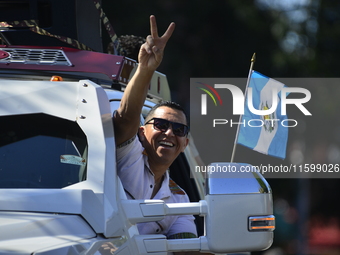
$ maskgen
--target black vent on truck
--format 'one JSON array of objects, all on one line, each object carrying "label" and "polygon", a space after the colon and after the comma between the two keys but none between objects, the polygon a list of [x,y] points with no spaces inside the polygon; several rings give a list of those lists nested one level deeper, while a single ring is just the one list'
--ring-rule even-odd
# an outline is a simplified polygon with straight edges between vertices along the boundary
[{"label": "black vent on truck", "polygon": [[0,63],[12,63],[29,64],[48,65],[52,65],[71,66],[71,63],[62,50],[52,49],[30,49],[4,48],[0,48],[0,51],[7,52],[9,56],[0,60]]}]

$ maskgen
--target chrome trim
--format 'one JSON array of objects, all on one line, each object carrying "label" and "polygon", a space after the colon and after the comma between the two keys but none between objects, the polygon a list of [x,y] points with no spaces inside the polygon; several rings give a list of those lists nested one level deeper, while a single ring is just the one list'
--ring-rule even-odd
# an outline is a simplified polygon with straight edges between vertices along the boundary
[{"label": "chrome trim", "polygon": [[[222,162],[220,163],[213,163],[209,165],[210,169],[215,169],[215,172],[207,171],[206,194],[243,194],[266,193],[271,193],[271,189],[268,183],[260,173],[256,171],[254,167],[248,164],[238,163],[230,163]],[[253,171],[251,172],[242,172],[242,166],[244,169],[244,165]]]}]

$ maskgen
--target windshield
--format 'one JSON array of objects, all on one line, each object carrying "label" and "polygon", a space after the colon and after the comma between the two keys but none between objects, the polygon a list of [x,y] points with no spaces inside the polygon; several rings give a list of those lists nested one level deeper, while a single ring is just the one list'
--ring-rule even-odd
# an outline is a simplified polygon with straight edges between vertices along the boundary
[{"label": "windshield", "polygon": [[86,136],[76,122],[71,121],[44,114],[29,114],[25,115],[1,116],[0,121],[0,188],[62,188],[77,183],[86,179],[87,151],[87,141]]}]

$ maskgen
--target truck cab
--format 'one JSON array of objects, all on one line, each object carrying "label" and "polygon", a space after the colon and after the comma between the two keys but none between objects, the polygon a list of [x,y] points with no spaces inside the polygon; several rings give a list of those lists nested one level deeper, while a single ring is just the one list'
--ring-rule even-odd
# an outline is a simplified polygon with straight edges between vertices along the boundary
[{"label": "truck cab", "polygon": [[[35,34],[27,28],[5,27],[3,22],[0,32],[3,44],[0,48],[0,226],[0,254],[167,254],[173,252],[193,251],[219,253],[251,252],[269,248],[272,242],[275,223],[270,186],[257,170],[250,172],[221,173],[212,172],[205,176],[194,171],[200,160],[193,141],[170,168],[171,177],[187,192],[191,203],[167,204],[160,200],[128,200],[116,170],[116,149],[112,114],[118,106],[124,90],[138,63],[134,60],[124,56],[79,49],[62,45],[18,45],[16,33],[25,32]],[[140,222],[158,221],[168,215],[195,215],[199,237],[190,239],[168,240],[164,235],[140,235],[136,226]],[[170,89],[165,75],[156,71],[152,79],[141,117],[156,103],[162,100],[170,100]],[[243,163],[218,162],[219,165],[232,166],[239,169]],[[32,9],[33,2],[39,6],[42,2],[24,1]],[[56,1],[45,1],[52,5],[56,5]],[[74,8],[80,8],[77,1]]]}]

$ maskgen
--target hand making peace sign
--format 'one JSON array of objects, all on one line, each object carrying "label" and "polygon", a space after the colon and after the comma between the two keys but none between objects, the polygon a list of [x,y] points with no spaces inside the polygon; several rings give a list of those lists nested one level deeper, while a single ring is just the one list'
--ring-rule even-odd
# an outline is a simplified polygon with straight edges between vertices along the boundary
[{"label": "hand making peace sign", "polygon": [[152,14],[150,17],[150,25],[151,35],[147,36],[146,41],[141,47],[140,49],[138,58],[140,67],[144,68],[148,68],[148,69],[153,71],[157,69],[161,62],[163,57],[164,49],[175,28],[175,23],[171,23],[168,28],[160,38],[158,34],[156,19]]}]

